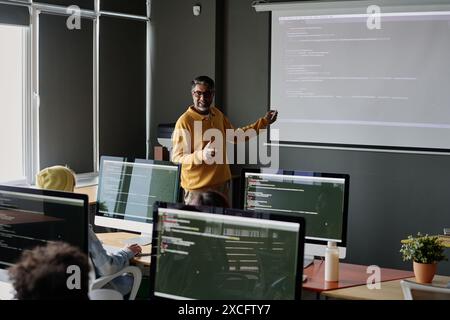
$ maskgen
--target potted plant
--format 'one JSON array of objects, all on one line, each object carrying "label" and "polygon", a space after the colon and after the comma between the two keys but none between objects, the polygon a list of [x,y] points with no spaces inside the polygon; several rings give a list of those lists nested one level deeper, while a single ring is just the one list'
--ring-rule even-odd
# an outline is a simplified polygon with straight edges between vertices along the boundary
[{"label": "potted plant", "polygon": [[444,246],[437,236],[433,236],[423,235],[419,232],[416,237],[409,235],[407,240],[403,241],[400,251],[402,253],[404,262],[405,261],[413,260],[413,268],[417,283],[431,283],[436,272],[438,261],[447,260],[444,254]]}]

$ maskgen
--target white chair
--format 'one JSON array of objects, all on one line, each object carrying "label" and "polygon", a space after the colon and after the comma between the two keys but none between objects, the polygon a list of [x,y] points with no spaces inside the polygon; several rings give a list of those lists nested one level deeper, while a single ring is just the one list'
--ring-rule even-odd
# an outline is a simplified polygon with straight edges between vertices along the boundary
[{"label": "white chair", "polygon": [[90,300],[123,300],[123,297],[120,292],[110,289],[94,289],[89,292],[89,296]]},{"label": "white chair", "polygon": [[13,286],[10,282],[4,282],[0,280],[0,300],[13,300],[15,295],[15,292]]},{"label": "white chair", "polygon": [[450,300],[450,288],[438,287],[432,285],[420,284],[413,281],[407,280],[401,280],[400,282],[405,301],[406,300]]},{"label": "white chair", "polygon": [[[142,277],[142,272],[138,267],[134,266],[128,266],[120,271],[114,274],[97,278],[91,281],[90,291],[101,289],[106,285],[112,281],[112,280],[125,274],[131,274],[133,277],[133,284],[132,289],[129,296],[129,300],[134,300],[136,296],[141,283]],[[114,290],[110,290],[113,291],[118,292]]]}]

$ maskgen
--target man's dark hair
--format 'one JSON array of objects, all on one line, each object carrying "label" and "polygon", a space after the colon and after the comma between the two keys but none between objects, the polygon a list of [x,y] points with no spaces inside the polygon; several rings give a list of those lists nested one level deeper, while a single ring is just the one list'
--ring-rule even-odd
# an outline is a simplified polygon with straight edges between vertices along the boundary
[{"label": "man's dark hair", "polygon": [[[31,250],[24,251],[19,261],[9,269],[9,274],[16,292],[16,298],[20,300],[88,300],[89,272],[89,265],[87,256],[77,248],[62,242],[53,242],[43,246],[39,246]],[[68,286],[68,278],[76,273],[67,273],[69,266],[75,266],[79,267],[80,273],[80,289],[74,288],[70,289]]]},{"label": "man's dark hair", "polygon": [[213,190],[209,190],[195,195],[189,205],[198,206],[207,206],[216,207],[229,208],[230,206],[228,201],[225,196],[221,193]]},{"label": "man's dark hair", "polygon": [[214,82],[210,77],[206,76],[198,76],[200,77],[196,77],[191,83],[191,90],[193,90],[197,84],[207,85],[205,86],[207,86],[209,90],[214,91],[215,87]]}]

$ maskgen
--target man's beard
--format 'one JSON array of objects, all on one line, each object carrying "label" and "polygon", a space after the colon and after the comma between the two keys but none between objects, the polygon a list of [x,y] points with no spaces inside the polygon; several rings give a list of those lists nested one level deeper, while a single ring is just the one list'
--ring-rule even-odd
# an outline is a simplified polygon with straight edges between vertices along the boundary
[{"label": "man's beard", "polygon": [[197,106],[196,106],[199,111],[204,112],[208,112],[211,106],[211,104],[208,104],[210,105],[204,103],[202,104],[198,103]]}]

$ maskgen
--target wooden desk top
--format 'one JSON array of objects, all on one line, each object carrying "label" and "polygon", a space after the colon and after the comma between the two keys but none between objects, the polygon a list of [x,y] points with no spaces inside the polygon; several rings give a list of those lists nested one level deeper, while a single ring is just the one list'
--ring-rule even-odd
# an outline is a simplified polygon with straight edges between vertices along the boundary
[{"label": "wooden desk top", "polygon": [[448,248],[450,248],[450,236],[447,236],[439,235],[439,239],[441,240],[443,245]]},{"label": "wooden desk top", "polygon": [[[111,232],[109,233],[96,233],[101,242],[105,244],[113,247],[122,248],[126,247],[126,244],[122,241],[140,236],[137,234],[125,232]],[[133,258],[132,262],[137,265],[148,266],[150,265],[150,256],[145,256],[141,257],[137,257]],[[147,245],[142,247],[142,252],[145,254],[151,254],[151,245]]]},{"label": "wooden desk top", "polygon": [[[313,265],[310,266],[304,270],[304,274],[307,275],[307,280],[303,284],[303,289],[310,291],[319,292],[357,286],[364,285],[366,284],[368,278],[371,274],[366,273],[367,266],[361,265],[342,263],[339,264],[339,282],[325,282],[324,278],[325,266],[325,262],[320,260],[315,260]],[[414,277],[414,273],[410,271],[398,270],[395,269],[381,268],[381,282],[386,281]]]},{"label": "wooden desk top", "polygon": [[89,200],[89,204],[95,204],[97,200],[97,191],[98,187],[97,185],[93,185],[93,186],[80,187],[76,187],[74,191],[75,193],[86,194],[88,195]]},{"label": "wooden desk top", "polygon": [[[401,289],[400,280],[394,280],[380,283],[381,287],[380,289],[368,289],[366,285],[358,286],[349,288],[326,291],[321,294],[325,296],[338,299],[357,300],[404,300],[403,294]],[[433,285],[438,286],[445,287],[450,281],[450,277],[446,276],[442,276],[436,275],[433,280]],[[407,279],[415,281],[415,278],[409,278]]]}]

